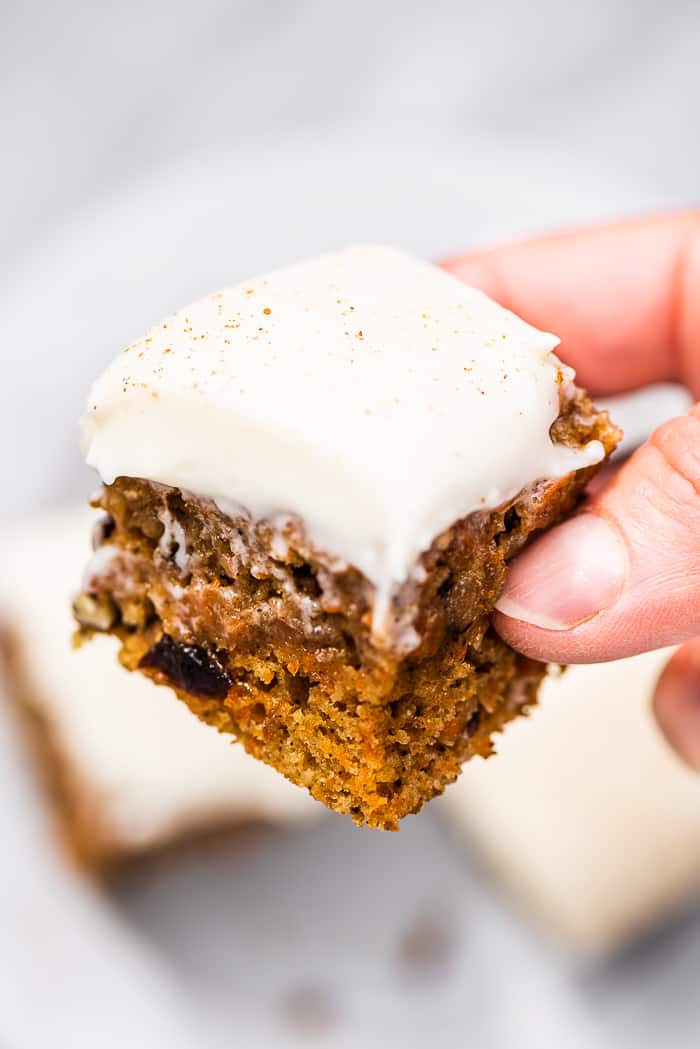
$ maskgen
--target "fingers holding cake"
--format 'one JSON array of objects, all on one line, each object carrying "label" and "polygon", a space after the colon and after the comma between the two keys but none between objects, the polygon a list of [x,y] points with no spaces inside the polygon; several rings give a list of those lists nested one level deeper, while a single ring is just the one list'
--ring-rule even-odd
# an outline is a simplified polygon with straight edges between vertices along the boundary
[{"label": "fingers holding cake", "polygon": [[[567,663],[612,660],[649,649],[685,642],[659,679],[654,710],[665,736],[688,765],[700,770],[700,614],[700,405],[660,427],[610,482],[585,505],[582,512],[539,539],[512,565],[494,623],[509,644],[535,658]],[[700,213],[696,210],[552,236],[451,260],[447,267],[536,323],[554,327],[562,334],[562,357],[574,366],[584,382],[598,392],[614,393],[661,380],[681,380],[697,395],[700,391]]]},{"label": "fingers holding cake", "polygon": [[[700,566],[696,538],[700,524],[700,410],[697,406],[687,415],[663,425],[577,517],[556,528],[530,547],[512,568],[499,604],[498,627],[509,642],[536,658],[568,662],[590,662],[618,658],[647,649],[682,641],[700,632]],[[610,393],[637,388],[655,380],[681,380],[697,392],[700,388],[700,211],[693,210],[539,238],[453,260],[446,264],[454,273],[485,287],[498,299],[536,322],[555,327],[562,335],[561,355],[576,367],[577,373],[594,391]]]},{"label": "fingers holding cake", "polygon": [[689,414],[664,424],[578,516],[554,529],[528,549],[514,564],[498,604],[497,627],[509,643],[535,658],[566,662],[596,662],[619,658],[687,640],[700,632],[700,556],[697,538],[700,533],[700,407],[695,407]]}]

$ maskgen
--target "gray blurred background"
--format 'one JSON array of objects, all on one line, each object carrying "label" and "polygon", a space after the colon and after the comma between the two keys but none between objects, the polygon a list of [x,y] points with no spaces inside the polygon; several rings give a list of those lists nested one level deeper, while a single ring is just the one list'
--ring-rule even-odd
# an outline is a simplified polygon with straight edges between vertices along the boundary
[{"label": "gray blurred background", "polygon": [[[587,0],[578,4],[484,0],[256,0],[102,4],[46,1],[1,5],[0,124],[2,128],[0,270],[2,517],[69,500],[89,491],[92,480],[81,466],[76,426],[87,386],[110,356],[156,318],[213,287],[303,255],[354,240],[385,240],[435,257],[510,236],[654,208],[699,203],[700,6],[696,0]],[[0,959],[0,1041],[9,1046],[78,1045],[88,1028],[76,1016],[110,1017],[95,1044],[193,1045],[322,1044],[349,1046],[449,1044],[484,1047],[691,1047],[700,1039],[700,930],[697,917],[600,971],[583,971],[521,927],[446,840],[430,812],[409,822],[399,837],[367,835],[336,819],[294,841],[267,840],[252,854],[191,860],[122,891],[106,918],[97,902],[38,865],[28,880],[32,835],[18,833],[14,787],[2,810],[6,910],[25,915],[6,938]],[[401,942],[424,912],[445,941],[427,959],[430,980],[416,991],[400,965]],[[26,921],[39,899],[45,933],[27,945]],[[182,1024],[163,1020],[185,1011],[196,1033],[187,1041]]]}]

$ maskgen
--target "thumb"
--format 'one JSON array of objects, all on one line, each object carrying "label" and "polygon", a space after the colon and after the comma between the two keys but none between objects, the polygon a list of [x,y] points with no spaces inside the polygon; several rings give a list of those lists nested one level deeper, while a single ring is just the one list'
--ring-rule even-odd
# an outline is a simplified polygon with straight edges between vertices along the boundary
[{"label": "thumb", "polygon": [[686,415],[664,424],[577,516],[548,532],[513,562],[494,624],[509,644],[533,658],[565,663],[605,661],[680,642],[700,634],[700,404]]}]

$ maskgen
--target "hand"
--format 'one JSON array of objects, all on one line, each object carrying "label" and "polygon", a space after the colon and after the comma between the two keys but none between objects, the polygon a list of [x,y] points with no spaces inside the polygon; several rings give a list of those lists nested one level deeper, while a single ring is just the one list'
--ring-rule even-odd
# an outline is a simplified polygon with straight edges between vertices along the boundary
[{"label": "hand", "polygon": [[[670,661],[657,686],[654,711],[664,732],[681,757],[700,772],[700,579],[700,403],[690,412],[661,426],[602,489],[597,491],[576,516],[537,539],[512,566],[494,623],[507,642],[534,658],[561,663],[612,660],[657,647],[686,642]],[[447,268],[537,326],[562,336],[561,357],[576,369],[579,383],[597,395],[632,390],[654,381],[681,381],[700,398],[700,211],[692,211],[546,237],[449,260]]]}]

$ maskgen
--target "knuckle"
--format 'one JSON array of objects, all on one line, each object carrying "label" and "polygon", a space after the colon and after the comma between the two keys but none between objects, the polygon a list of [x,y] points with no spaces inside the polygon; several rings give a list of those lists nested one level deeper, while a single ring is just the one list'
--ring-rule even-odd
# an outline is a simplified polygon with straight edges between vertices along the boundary
[{"label": "knuckle", "polygon": [[700,418],[696,413],[692,412],[687,415],[663,424],[655,431],[650,439],[650,445],[662,458],[667,469],[681,486],[692,490],[692,495],[700,497]]}]

